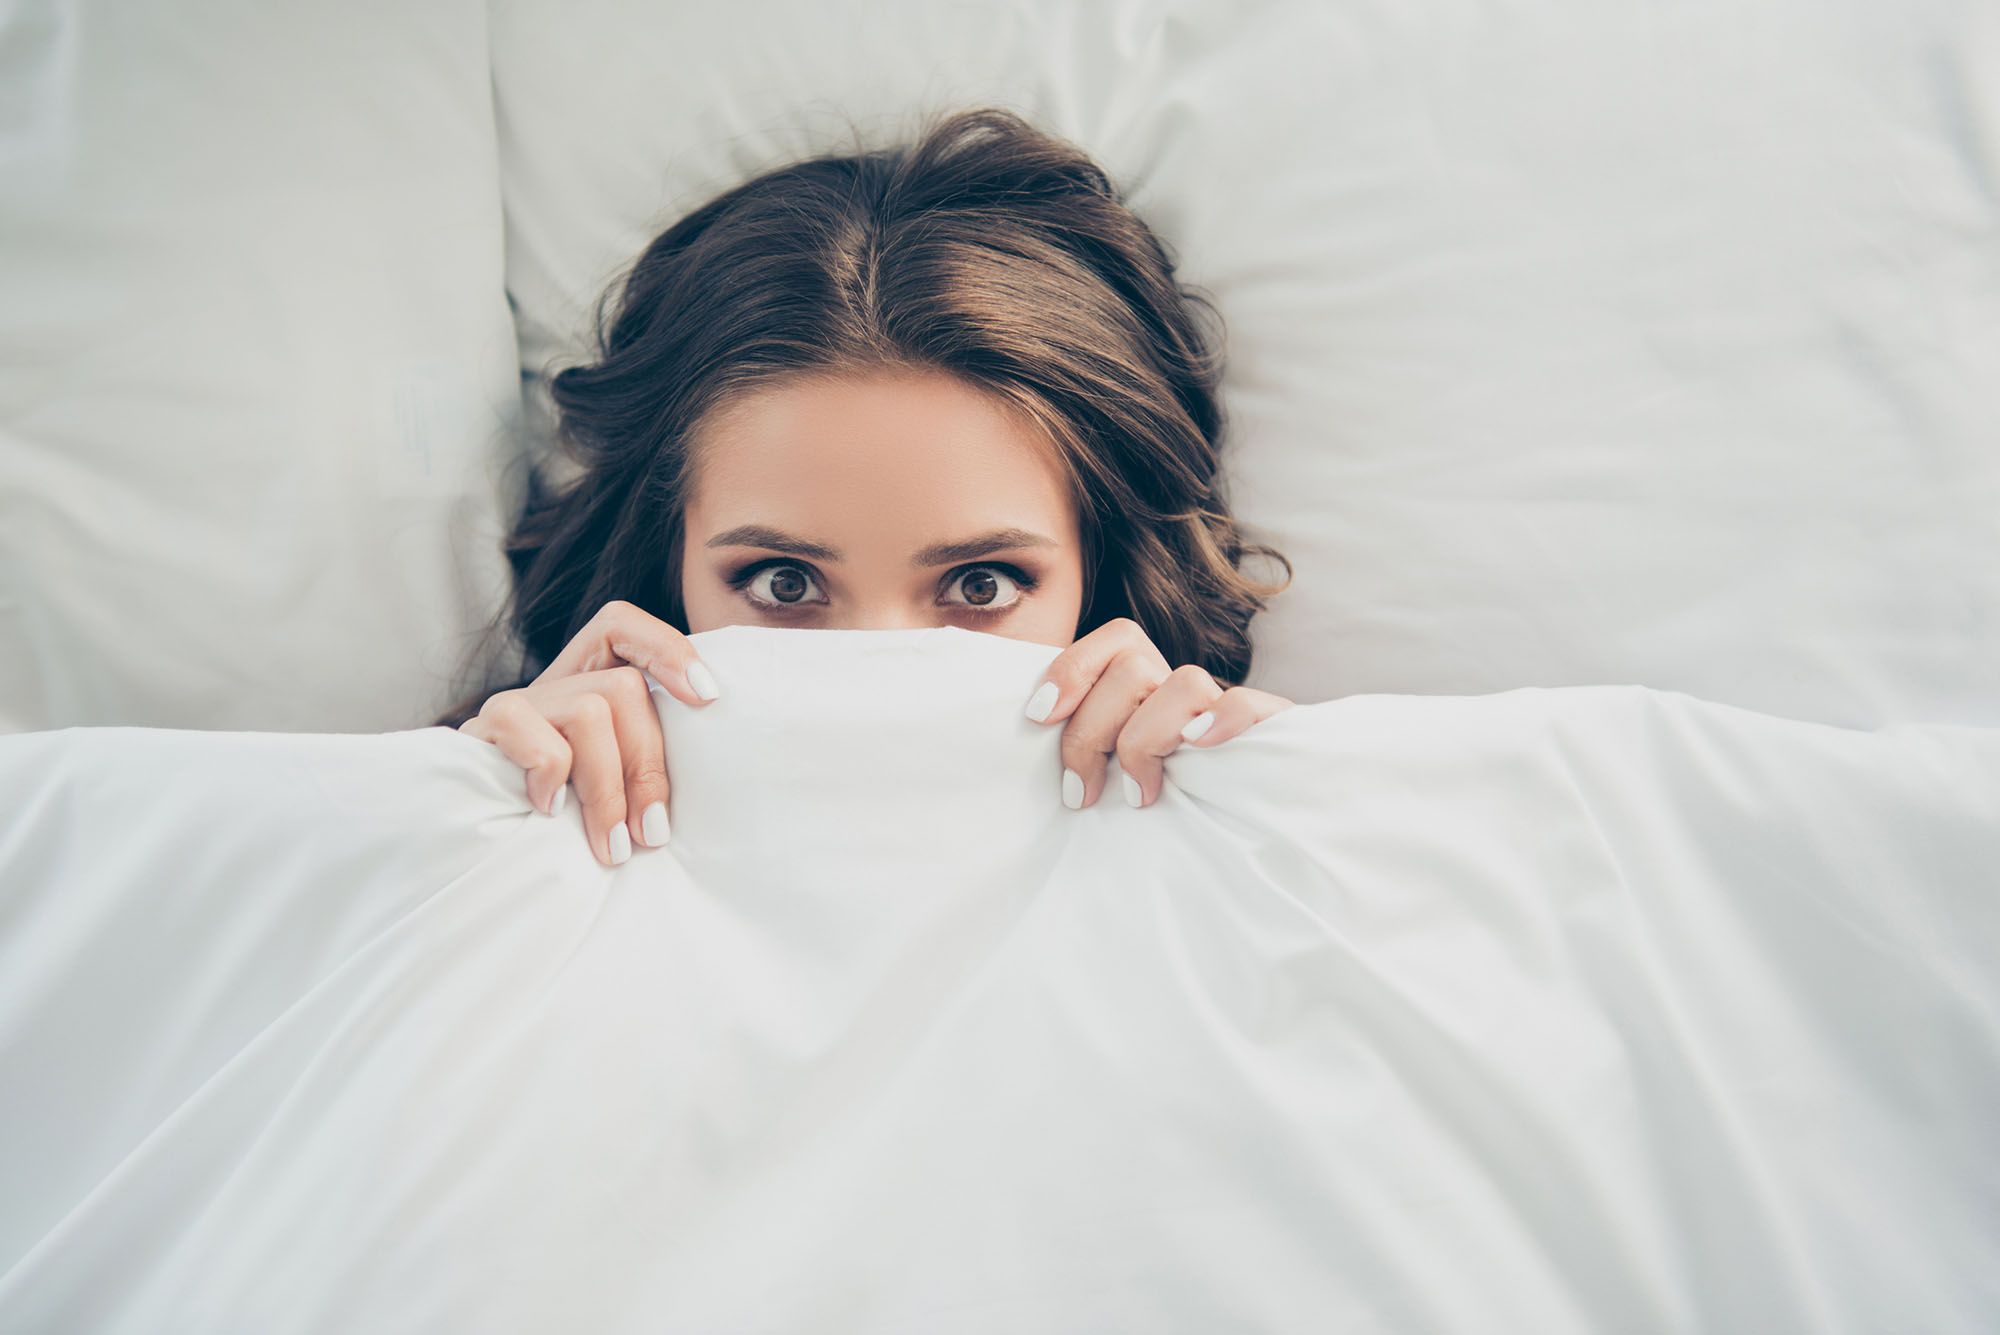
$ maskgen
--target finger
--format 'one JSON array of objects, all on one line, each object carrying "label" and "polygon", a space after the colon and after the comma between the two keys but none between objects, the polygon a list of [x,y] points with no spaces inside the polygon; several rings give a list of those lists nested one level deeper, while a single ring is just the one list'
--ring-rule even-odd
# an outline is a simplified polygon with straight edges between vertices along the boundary
[{"label": "finger", "polygon": [[525,770],[525,782],[529,803],[546,814],[555,815],[560,811],[572,761],[570,744],[519,689],[499,692],[484,703],[480,712],[460,726],[460,730],[495,745],[508,759]]},{"label": "finger", "polygon": [[613,730],[622,767],[622,781],[625,791],[625,826],[632,841],[644,847],[664,843],[668,839],[667,816],[668,785],[661,720],[644,673],[635,666],[625,665],[572,677],[564,684],[571,689],[587,689],[603,696],[611,706]]},{"label": "finger", "polygon": [[548,709],[548,717],[569,742],[573,753],[571,779],[583,816],[586,838],[595,856],[606,865],[617,866],[630,857],[631,841],[625,822],[627,814],[623,774],[611,705],[603,695],[588,690],[558,698]]},{"label": "finger", "polygon": [[[1238,686],[1225,689],[1221,696],[1199,714],[1187,721],[1187,727],[1196,733],[1192,738],[1182,734],[1184,745],[1206,749],[1239,735],[1256,723],[1294,705],[1293,701],[1260,689]],[[1200,722],[1203,714],[1210,716],[1213,722],[1205,725]]]},{"label": "finger", "polygon": [[1050,663],[1026,704],[1027,716],[1037,723],[1054,724],[1067,720],[1113,662],[1128,652],[1154,665],[1161,680],[1169,673],[1169,665],[1135,621],[1121,617],[1108,621],[1066,647]]},{"label": "finger", "polygon": [[1128,718],[1170,674],[1155,650],[1149,654],[1130,651],[1113,659],[1071,714],[1064,730],[1060,748],[1065,768],[1078,775],[1084,786],[1080,806],[1092,805],[1102,792],[1107,775],[1109,757]]},{"label": "finger", "polygon": [[669,696],[696,708],[719,697],[719,684],[690,641],[678,629],[631,603],[621,600],[608,601],[558,654],[536,681],[571,676],[627,664],[643,669]]},{"label": "finger", "polygon": [[1164,787],[1164,758],[1185,742],[1182,730],[1192,719],[1209,710],[1225,695],[1224,689],[1200,665],[1188,664],[1177,669],[1134,710],[1117,736],[1114,749],[1126,779],[1125,801],[1140,808],[1155,800]]}]

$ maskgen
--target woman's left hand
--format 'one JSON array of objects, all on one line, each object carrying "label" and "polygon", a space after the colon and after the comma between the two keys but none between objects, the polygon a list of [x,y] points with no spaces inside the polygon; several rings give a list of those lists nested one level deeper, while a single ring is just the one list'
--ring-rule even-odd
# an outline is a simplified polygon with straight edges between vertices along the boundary
[{"label": "woman's left hand", "polygon": [[1135,620],[1117,617],[1075,641],[1052,661],[1028,706],[1028,718],[1045,724],[1067,723],[1060,747],[1065,767],[1061,788],[1065,804],[1076,809],[1095,803],[1104,785],[1111,755],[1115,753],[1124,776],[1125,801],[1138,808],[1157,798],[1164,780],[1164,758],[1180,746],[1212,747],[1238,734],[1295,703],[1265,691],[1239,686],[1224,688],[1203,668],[1191,664],[1172,669]]}]

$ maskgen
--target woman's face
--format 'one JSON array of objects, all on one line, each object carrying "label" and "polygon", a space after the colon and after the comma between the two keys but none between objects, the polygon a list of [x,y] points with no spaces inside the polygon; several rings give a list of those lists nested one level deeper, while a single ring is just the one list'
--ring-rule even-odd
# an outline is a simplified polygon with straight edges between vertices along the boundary
[{"label": "woman's face", "polygon": [[700,433],[683,537],[682,592],[690,634],[734,624],[840,629],[896,629],[955,626],[1056,646],[1072,644],[1082,604],[1082,558],[1077,521],[1052,445],[1015,406],[938,371],[899,368],[852,378],[808,377],[747,392],[709,420]]}]

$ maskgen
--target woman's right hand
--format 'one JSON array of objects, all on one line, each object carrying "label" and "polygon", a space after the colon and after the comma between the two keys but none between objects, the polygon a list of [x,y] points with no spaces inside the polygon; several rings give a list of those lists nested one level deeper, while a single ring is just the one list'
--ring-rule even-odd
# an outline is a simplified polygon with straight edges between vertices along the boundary
[{"label": "woman's right hand", "polygon": [[665,740],[644,674],[648,673],[674,698],[697,708],[718,696],[715,680],[684,634],[631,603],[617,599],[604,605],[532,683],[493,694],[458,730],[492,743],[525,771],[530,803],[554,816],[569,785],[576,787],[588,840],[595,856],[606,865],[619,865],[630,856],[634,841],[651,846],[667,842]]}]

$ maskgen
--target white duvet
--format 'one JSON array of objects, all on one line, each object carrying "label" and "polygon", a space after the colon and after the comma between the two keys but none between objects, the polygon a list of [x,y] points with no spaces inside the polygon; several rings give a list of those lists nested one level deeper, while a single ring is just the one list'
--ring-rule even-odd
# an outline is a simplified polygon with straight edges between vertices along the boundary
[{"label": "white duvet", "polygon": [[1357,696],[1290,709],[1212,750],[1174,753],[1156,806],[1062,807],[1057,730],[1021,714],[1052,648],[954,629],[859,632],[732,628],[694,636],[724,695],[701,712],[657,694],[668,744],[673,841],[612,870],[592,860],[574,801],[554,820],[529,808],[519,771],[488,744],[442,727],[371,736],[74,728],[0,740],[0,1331],[486,1332],[1989,1331],[2000,1325],[2000,729],[1935,724],[1851,732],[1633,686],[1525,689],[1484,696]]}]

